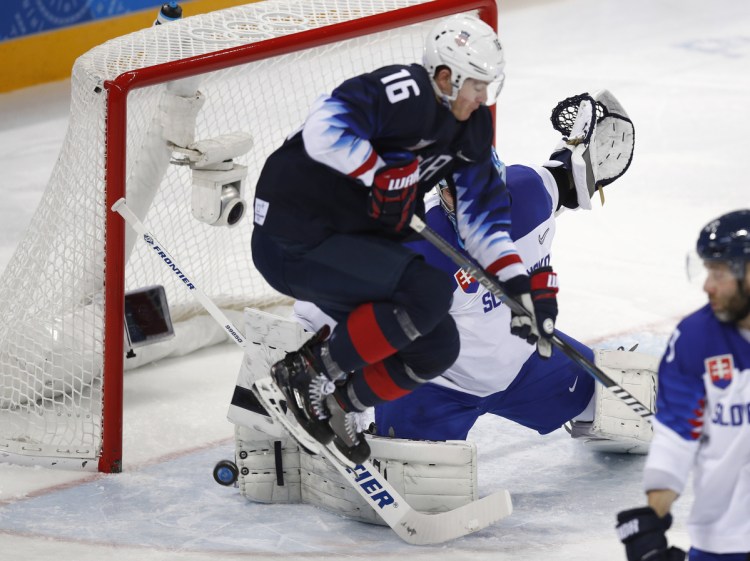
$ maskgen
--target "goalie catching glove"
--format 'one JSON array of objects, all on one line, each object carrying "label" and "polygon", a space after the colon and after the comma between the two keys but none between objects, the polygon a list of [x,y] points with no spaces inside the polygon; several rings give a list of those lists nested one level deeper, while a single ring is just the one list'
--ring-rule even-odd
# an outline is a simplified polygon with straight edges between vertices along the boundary
[{"label": "goalie catching glove", "polygon": [[376,172],[368,201],[368,214],[388,227],[398,232],[402,230],[409,222],[414,212],[419,184],[419,162],[411,152],[398,152],[383,155],[386,165]]},{"label": "goalie catching glove", "polygon": [[505,288],[509,295],[517,300],[529,311],[529,315],[521,314],[511,310],[511,333],[526,340],[530,344],[537,344],[537,351],[542,358],[550,358],[552,351],[551,337],[554,333],[554,326],[558,311],[556,296],[558,291],[557,276],[550,266],[538,268],[528,277],[524,275],[518,275],[505,282]]}]

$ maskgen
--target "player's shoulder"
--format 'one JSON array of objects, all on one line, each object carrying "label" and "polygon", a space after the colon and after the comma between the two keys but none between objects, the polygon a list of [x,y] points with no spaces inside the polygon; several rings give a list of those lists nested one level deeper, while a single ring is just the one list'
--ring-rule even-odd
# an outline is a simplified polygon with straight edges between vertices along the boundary
[{"label": "player's shoulder", "polygon": [[705,305],[682,319],[677,325],[671,336],[665,355],[666,362],[670,363],[674,362],[684,369],[690,369],[695,368],[696,372],[703,372],[703,359],[716,352],[722,338],[722,326],[713,313],[709,305]]},{"label": "player's shoulder", "polygon": [[709,304],[707,304],[683,318],[677,325],[677,329],[680,333],[680,336],[683,340],[683,344],[687,343],[688,345],[693,346],[701,342],[706,340],[706,334],[714,331],[720,327],[720,323],[716,318]]},{"label": "player's shoulder", "polygon": [[358,76],[352,79],[366,80],[385,90],[404,94],[408,92],[409,96],[404,95],[404,99],[418,95],[432,95],[432,85],[428,74],[425,68],[421,65],[416,63],[410,64],[393,64],[380,67],[370,72]]},{"label": "player's shoulder", "polygon": [[518,240],[549,220],[553,220],[554,212],[552,196],[543,179],[535,169],[526,166],[518,165],[511,165],[506,167],[506,184],[512,198],[513,203],[511,207],[512,225],[511,235],[514,240]]}]

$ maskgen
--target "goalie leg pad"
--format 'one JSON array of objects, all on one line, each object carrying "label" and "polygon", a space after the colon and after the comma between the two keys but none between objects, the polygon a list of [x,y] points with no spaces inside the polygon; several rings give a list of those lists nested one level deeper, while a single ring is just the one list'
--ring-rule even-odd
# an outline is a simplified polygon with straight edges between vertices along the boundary
[{"label": "goalie leg pad", "polygon": [[250,389],[256,380],[269,376],[272,364],[283,358],[286,354],[299,348],[309,336],[297,321],[253,309],[247,308],[244,315],[245,319],[246,347],[227,417],[233,424],[254,428],[269,437],[280,439],[289,438],[284,429],[273,422]]},{"label": "goalie leg pad", "polygon": [[[594,418],[592,423],[573,422],[571,436],[577,439],[581,439],[591,448],[607,452],[646,454],[653,435],[652,424],[636,413],[601,384],[596,384],[593,400]],[[641,353],[616,350],[595,350],[595,364],[624,389],[653,411],[656,403],[656,383],[659,361],[658,357]]]},{"label": "goalie leg pad", "polygon": [[[448,511],[478,499],[476,449],[473,443],[462,441],[432,442],[390,438],[367,435],[367,440],[371,448],[371,462],[413,509],[423,512],[435,513]],[[323,457],[301,454],[301,489],[303,501],[347,517],[369,523],[384,524],[381,518]]]},{"label": "goalie leg pad", "polygon": [[263,503],[301,503],[300,464],[300,448],[292,438],[271,439],[256,430],[240,426],[235,426],[236,462],[239,472],[238,484],[241,494],[251,501]]}]

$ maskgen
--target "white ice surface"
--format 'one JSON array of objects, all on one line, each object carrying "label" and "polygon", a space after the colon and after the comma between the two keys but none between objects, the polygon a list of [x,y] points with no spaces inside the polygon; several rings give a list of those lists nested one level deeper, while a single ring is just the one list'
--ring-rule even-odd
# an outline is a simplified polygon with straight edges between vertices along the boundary
[{"label": "white ice surface", "polygon": [[[515,513],[506,520],[473,536],[439,546],[418,548],[406,545],[387,529],[352,522],[309,506],[267,506],[247,503],[235,489],[216,486],[210,474],[215,461],[232,456],[232,427],[224,418],[240,360],[239,350],[225,344],[184,359],[164,361],[127,374],[125,381],[124,473],[113,476],[0,464],[0,558],[8,561],[46,559],[109,560],[356,559],[466,559],[575,561],[582,559],[624,560],[623,551],[612,530],[616,511],[643,503],[639,480],[644,458],[597,454],[582,448],[561,430],[545,437],[497,418],[482,418],[470,435],[479,445],[481,493],[507,487],[514,497]],[[745,0],[560,0],[522,4],[500,2],[500,33],[507,55],[507,81],[498,106],[499,151],[507,163],[542,164],[559,138],[547,121],[554,103],[570,95],[606,87],[620,99],[636,125],[636,156],[628,174],[606,190],[607,204],[590,212],[567,213],[560,218],[553,259],[561,281],[559,328],[592,345],[611,347],[639,342],[640,350],[660,355],[668,332],[679,318],[703,303],[703,295],[684,280],[684,257],[702,225],[723,212],[750,205],[750,188],[746,180],[747,132],[750,128],[750,4]],[[4,268],[28,224],[54,164],[67,124],[69,83],[63,82],[0,95],[0,269]],[[684,523],[690,501],[690,492],[676,504],[672,542],[688,546]]]}]

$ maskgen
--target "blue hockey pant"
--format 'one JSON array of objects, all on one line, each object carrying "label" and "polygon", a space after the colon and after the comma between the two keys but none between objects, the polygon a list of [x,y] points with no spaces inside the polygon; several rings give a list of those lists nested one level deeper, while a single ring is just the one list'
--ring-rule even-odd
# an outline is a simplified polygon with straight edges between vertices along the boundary
[{"label": "blue hockey pant", "polygon": [[[482,397],[444,387],[433,383],[425,384],[410,394],[391,402],[380,405],[375,409],[375,419],[378,435],[401,438],[432,440],[464,440],[480,415],[488,413],[503,417],[544,434],[554,431],[583,411],[591,400],[594,390],[594,379],[554,346],[552,356],[545,360],[535,352],[525,363],[509,387],[503,391]],[[560,337],[575,347],[588,358],[593,360],[593,352],[586,346],[559,332]]]},{"label": "blue hockey pant", "polygon": [[354,372],[346,390],[337,393],[346,408],[367,407],[400,397],[446,370],[457,358],[460,344],[456,325],[449,313],[453,290],[452,277],[426,263],[421,257],[400,243],[376,236],[334,234],[312,247],[265,234],[261,228],[255,227],[252,240],[253,259],[256,267],[273,288],[284,294],[314,303],[338,322],[328,341],[331,359],[345,372]]}]

